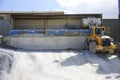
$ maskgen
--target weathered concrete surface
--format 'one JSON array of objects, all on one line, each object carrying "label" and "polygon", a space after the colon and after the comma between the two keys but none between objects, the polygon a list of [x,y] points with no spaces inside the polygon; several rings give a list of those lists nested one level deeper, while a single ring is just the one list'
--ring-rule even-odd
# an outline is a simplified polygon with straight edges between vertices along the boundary
[{"label": "weathered concrete surface", "polygon": [[86,37],[84,36],[37,36],[33,35],[35,36],[28,35],[30,36],[26,35],[28,36],[20,35],[22,36],[9,36],[4,38],[4,40],[8,46],[9,45],[17,48],[27,49],[36,50],[52,49],[80,49],[84,48],[84,43],[86,39]]},{"label": "weathered concrete surface", "polygon": [[0,45],[2,42],[3,36],[0,35]]}]

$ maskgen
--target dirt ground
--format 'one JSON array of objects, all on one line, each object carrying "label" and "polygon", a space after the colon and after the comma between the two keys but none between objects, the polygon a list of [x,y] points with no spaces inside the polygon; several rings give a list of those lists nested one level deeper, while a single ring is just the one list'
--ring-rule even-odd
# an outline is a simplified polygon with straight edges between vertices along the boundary
[{"label": "dirt ground", "polygon": [[120,80],[120,57],[113,55],[109,57],[103,54],[92,54],[88,51],[67,50],[49,51],[37,51],[19,50],[15,50],[0,48],[0,80]]}]

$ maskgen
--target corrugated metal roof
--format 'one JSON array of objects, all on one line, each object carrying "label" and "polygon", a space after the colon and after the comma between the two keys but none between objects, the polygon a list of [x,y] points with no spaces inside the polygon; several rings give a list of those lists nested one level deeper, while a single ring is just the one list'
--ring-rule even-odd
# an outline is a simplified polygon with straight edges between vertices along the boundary
[{"label": "corrugated metal roof", "polygon": [[64,12],[62,11],[58,11],[52,12],[54,11],[46,12],[33,12],[35,11],[29,12],[21,12],[23,11],[19,12],[14,12],[10,11],[12,12],[0,12],[0,14],[39,14],[43,15],[41,14],[47,15],[58,14],[62,14],[63,16]]},{"label": "corrugated metal roof", "polygon": [[64,12],[62,11],[56,11],[42,12],[33,12],[35,11],[29,12],[19,11],[15,12],[11,11],[12,12],[0,12],[0,14],[5,14],[18,15],[52,15],[65,16],[63,15],[68,16],[100,16],[101,15],[102,17],[102,13],[94,13],[90,14],[92,13],[82,14],[64,14]]}]

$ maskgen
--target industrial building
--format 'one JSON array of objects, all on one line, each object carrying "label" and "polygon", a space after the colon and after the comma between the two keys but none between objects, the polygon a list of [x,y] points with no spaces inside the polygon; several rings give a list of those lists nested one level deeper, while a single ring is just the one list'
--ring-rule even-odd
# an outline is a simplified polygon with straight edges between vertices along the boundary
[{"label": "industrial building", "polygon": [[[83,23],[83,19],[91,17],[98,18],[99,18],[100,22],[100,25],[103,25],[110,28],[111,32],[110,36],[111,36],[117,41],[119,41],[119,31],[118,20],[116,19],[102,19],[102,14],[64,14],[64,12],[0,12],[0,35],[7,36],[9,36],[6,38],[5,39],[6,43],[14,47],[28,49],[34,49],[34,48],[38,50],[39,49],[82,49],[84,44],[85,39],[87,34],[84,32],[88,32],[87,29],[88,25],[84,25]],[[23,34],[23,33],[27,34],[29,33],[31,34],[32,32],[32,35],[19,35],[18,37],[18,34]],[[73,30],[78,30],[75,32],[71,30]],[[16,36],[12,36],[10,36],[14,34]],[[76,33],[76,32],[80,32],[81,33]],[[9,38],[10,38],[11,37],[11,39],[6,39]],[[39,32],[39,36],[38,34]]]},{"label": "industrial building", "polygon": [[[1,29],[0,29],[1,31],[0,31],[2,35],[7,36],[9,32],[9,30],[16,30],[20,29],[18,30],[31,29],[38,29],[42,30],[49,29],[72,29],[70,28],[74,29],[72,28],[76,29],[80,29],[82,26],[82,18],[89,17],[98,17],[102,18],[102,15],[100,14],[64,14],[64,12],[1,12],[0,15],[0,19],[1,25],[0,23],[0,28],[3,28]],[[5,30],[7,31],[2,31],[4,30]]]},{"label": "industrial building", "polygon": [[[78,21],[77,19],[81,18],[76,16],[78,15],[65,15],[64,12],[0,12],[0,35],[7,36],[9,34],[9,30],[14,29],[43,29],[50,28],[48,29],[53,28],[51,29],[63,28],[61,29],[67,28],[67,24],[70,25],[74,25],[74,26],[76,25],[77,26],[78,24],[79,28],[82,24],[80,20]],[[118,36],[119,30],[119,26],[118,19],[103,19],[103,25],[107,27],[110,27],[110,30],[113,30],[110,32],[112,32],[114,33],[110,35],[116,40],[119,41],[119,34]],[[60,27],[60,26],[64,24],[64,27]],[[49,16],[44,16],[48,14],[49,14]],[[79,15],[83,15],[85,14],[81,14]],[[52,16],[52,17],[50,16],[51,14]],[[73,19],[73,20],[70,19],[74,18]],[[90,16],[89,14],[88,16]]]}]

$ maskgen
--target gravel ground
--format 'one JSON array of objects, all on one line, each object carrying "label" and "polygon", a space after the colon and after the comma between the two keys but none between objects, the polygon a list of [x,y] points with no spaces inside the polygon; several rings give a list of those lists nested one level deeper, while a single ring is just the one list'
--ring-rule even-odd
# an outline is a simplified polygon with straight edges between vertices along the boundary
[{"label": "gravel ground", "polygon": [[0,80],[120,80],[120,59],[118,56],[114,55],[110,56],[111,57],[106,56],[103,54],[92,54],[88,51],[82,51],[68,50],[50,51],[36,51],[20,50],[16,50],[0,48]]}]

